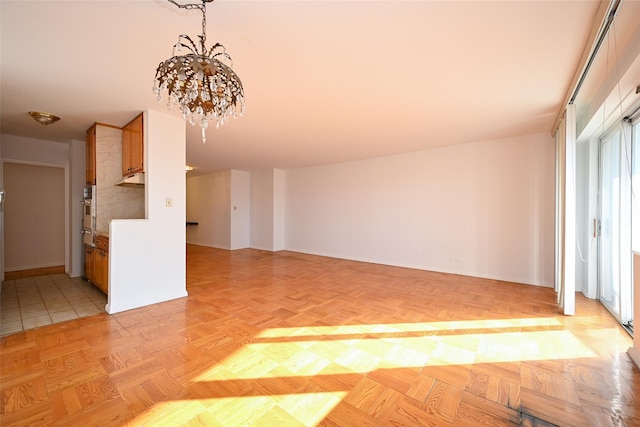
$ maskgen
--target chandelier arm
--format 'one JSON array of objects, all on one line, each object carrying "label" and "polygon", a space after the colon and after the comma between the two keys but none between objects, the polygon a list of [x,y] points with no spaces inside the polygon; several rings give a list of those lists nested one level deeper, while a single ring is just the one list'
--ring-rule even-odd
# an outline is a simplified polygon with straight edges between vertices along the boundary
[{"label": "chandelier arm", "polygon": [[215,59],[217,59],[217,57],[222,56],[226,58],[229,62],[229,67],[233,68],[233,61],[229,54],[228,54],[225,52],[219,52],[210,56],[210,58]]},{"label": "chandelier arm", "polygon": [[[198,50],[196,45],[195,42],[187,35],[183,34],[179,36],[179,42],[180,46],[184,47],[190,50],[193,54],[198,54]],[[181,39],[184,39],[188,41],[191,45],[191,46],[188,45],[181,42]]]}]

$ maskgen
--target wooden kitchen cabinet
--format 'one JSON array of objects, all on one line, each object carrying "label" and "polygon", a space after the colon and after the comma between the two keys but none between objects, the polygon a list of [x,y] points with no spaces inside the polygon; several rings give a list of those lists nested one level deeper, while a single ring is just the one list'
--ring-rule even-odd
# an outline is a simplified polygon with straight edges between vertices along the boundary
[{"label": "wooden kitchen cabinet", "polygon": [[87,130],[86,139],[86,185],[96,185],[96,125],[94,124]]},{"label": "wooden kitchen cabinet", "polygon": [[143,115],[142,113],[122,128],[123,132],[122,149],[122,174],[124,178],[132,174],[144,171],[143,156],[144,152],[143,145]]},{"label": "wooden kitchen cabinet", "polygon": [[85,279],[91,283],[95,283],[95,257],[94,252],[95,252],[93,247],[85,244],[85,252],[84,271],[84,275]]},{"label": "wooden kitchen cabinet", "polygon": [[85,279],[98,288],[106,295],[108,294],[108,279],[109,257],[109,240],[107,236],[101,235],[97,235],[95,241],[95,247],[85,245]]},{"label": "wooden kitchen cabinet", "polygon": [[97,250],[94,252],[95,256],[95,280],[93,284],[97,287],[106,295],[108,294],[108,252],[101,250]]},{"label": "wooden kitchen cabinet", "polygon": [[99,235],[96,238],[96,245],[94,251],[94,267],[95,275],[93,284],[101,290],[106,296],[108,293],[108,280],[109,258],[109,241],[107,236]]}]

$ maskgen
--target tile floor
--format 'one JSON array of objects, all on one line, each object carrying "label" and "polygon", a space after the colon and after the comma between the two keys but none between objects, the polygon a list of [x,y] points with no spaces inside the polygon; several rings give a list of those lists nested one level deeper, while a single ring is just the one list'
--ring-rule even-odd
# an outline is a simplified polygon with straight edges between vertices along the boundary
[{"label": "tile floor", "polygon": [[95,287],[82,278],[71,278],[65,274],[51,274],[3,281],[0,296],[0,337],[39,327],[88,316],[102,312],[107,301],[107,297]]}]

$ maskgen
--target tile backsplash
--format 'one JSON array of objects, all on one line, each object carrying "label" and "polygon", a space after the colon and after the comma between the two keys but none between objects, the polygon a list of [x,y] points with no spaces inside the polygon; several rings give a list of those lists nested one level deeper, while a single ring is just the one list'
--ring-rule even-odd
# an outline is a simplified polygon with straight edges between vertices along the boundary
[{"label": "tile backsplash", "polygon": [[96,126],[96,187],[97,193],[96,228],[99,233],[108,233],[110,220],[115,219],[136,219],[145,218],[145,187],[124,187],[115,185],[122,180],[122,130],[118,128],[100,125]]}]

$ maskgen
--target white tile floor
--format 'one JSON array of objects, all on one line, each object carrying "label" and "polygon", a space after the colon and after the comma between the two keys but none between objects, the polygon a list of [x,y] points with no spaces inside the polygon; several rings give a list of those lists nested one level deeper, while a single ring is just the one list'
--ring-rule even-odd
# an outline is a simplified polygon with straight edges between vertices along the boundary
[{"label": "white tile floor", "polygon": [[107,298],[102,292],[82,278],[71,278],[65,274],[54,274],[3,281],[0,296],[0,336],[8,335],[38,327],[96,314],[104,311]]}]

